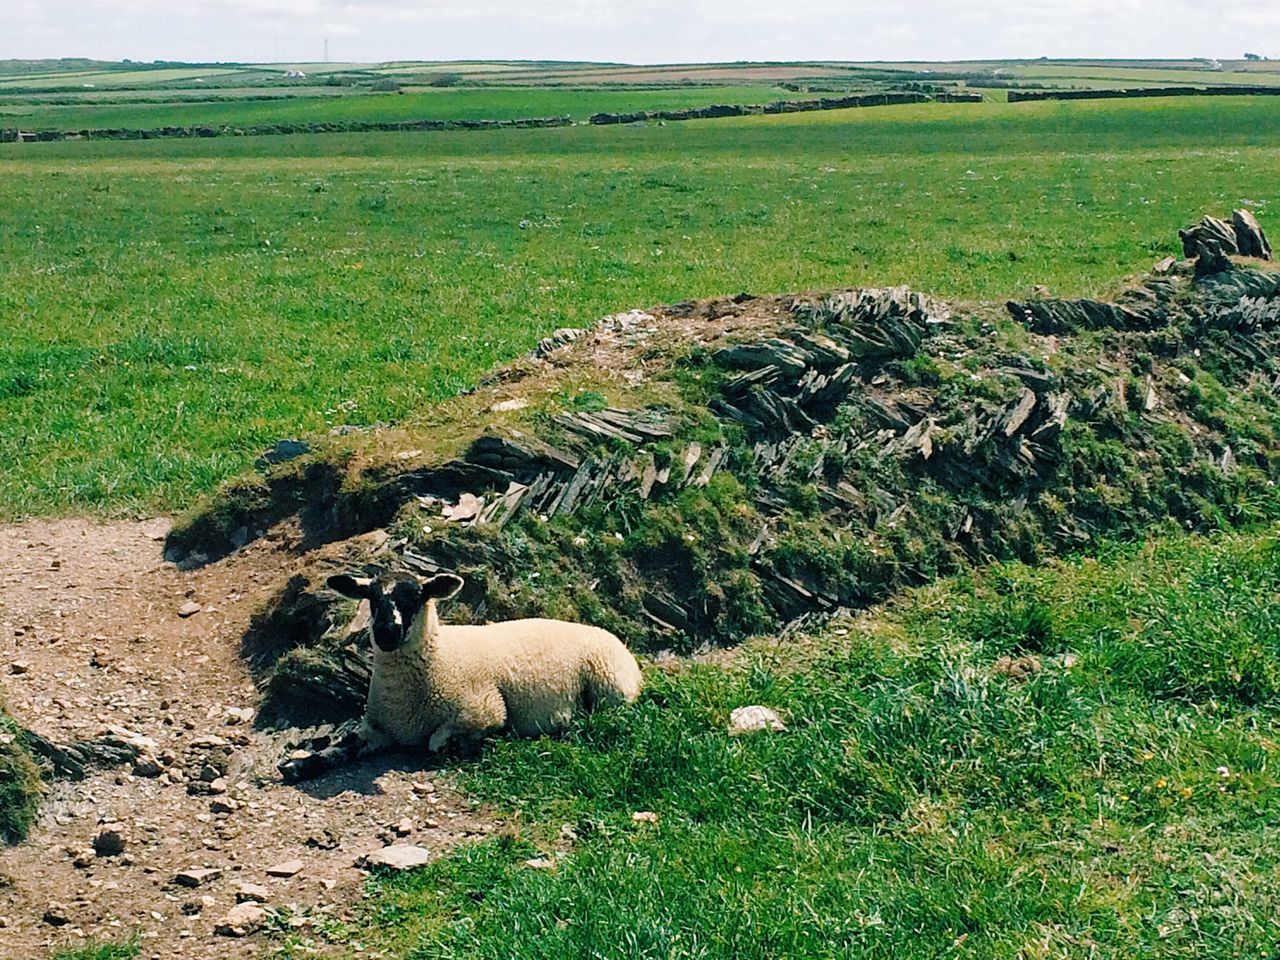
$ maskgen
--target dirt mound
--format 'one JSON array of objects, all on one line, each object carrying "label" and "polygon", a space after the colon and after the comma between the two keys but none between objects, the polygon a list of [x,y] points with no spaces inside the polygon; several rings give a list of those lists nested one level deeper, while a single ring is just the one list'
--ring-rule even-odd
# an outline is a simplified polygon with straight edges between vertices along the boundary
[{"label": "dirt mound", "polygon": [[[1166,524],[1201,531],[1280,517],[1280,447],[1272,431],[1279,409],[1280,298],[1277,274],[1239,266],[1201,277],[1185,262],[1133,284],[1112,302],[1040,299],[994,307],[939,303],[904,288],[717,300],[612,316],[580,335],[563,330],[534,353],[420,423],[341,438],[226,491],[170,535],[170,557],[193,564],[218,555],[293,516],[311,545],[376,531],[376,538],[347,557],[371,565],[460,572],[469,584],[448,615],[463,622],[538,614],[586,620],[611,628],[635,648],[692,650],[802,623],[991,558],[1036,560]],[[367,667],[345,624],[352,610],[319,586],[328,568],[314,567],[278,596],[265,632],[278,641],[260,665],[269,690],[264,717],[279,723],[342,719],[358,712]]]}]

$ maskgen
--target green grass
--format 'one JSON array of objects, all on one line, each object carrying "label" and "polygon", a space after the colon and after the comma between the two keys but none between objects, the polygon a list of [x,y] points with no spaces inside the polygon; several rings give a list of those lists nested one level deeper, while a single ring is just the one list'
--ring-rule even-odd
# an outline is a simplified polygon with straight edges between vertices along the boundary
[{"label": "green grass", "polygon": [[9,718],[0,702],[0,844],[15,843],[24,839],[35,821],[42,792],[39,770],[31,756],[16,740],[19,730]]},{"label": "green grass", "polygon": [[457,391],[557,326],[585,324],[617,309],[732,292],[907,283],[943,296],[1003,299],[1043,282],[1060,294],[1093,293],[1177,249],[1176,227],[1252,199],[1264,223],[1276,201],[1280,100],[1245,99],[1170,102],[923,106],[650,126],[428,135],[306,136],[173,142],[47,144],[0,153],[0,254],[6,270],[0,296],[0,515],[176,509],[245,467],[263,446],[281,436],[404,417]]},{"label": "green grass", "polygon": [[[469,846],[418,874],[374,879],[372,902],[352,925],[331,927],[326,937],[348,950],[365,943],[403,957],[827,957],[1270,956],[1279,931],[1280,859],[1276,854],[1280,787],[1272,765],[1280,732],[1280,610],[1275,600],[1280,551],[1274,532],[1109,549],[1097,560],[995,568],[907,595],[883,616],[834,626],[818,639],[757,644],[733,667],[693,666],[650,672],[648,690],[635,708],[592,715],[563,740],[496,741],[460,777],[470,795],[519,814],[503,837]],[[783,713],[789,732],[730,739],[723,730],[732,707],[763,703]],[[1042,657],[1046,669],[1025,683],[1000,674],[998,658],[1029,653]],[[530,870],[522,861],[562,846],[562,823],[578,834],[554,871]],[[632,822],[635,811],[654,811],[658,824]]]},{"label": "green grass", "polygon": [[527,88],[444,89],[423,93],[295,97],[287,100],[191,103],[55,105],[11,104],[0,106],[0,124],[32,129],[143,128],[196,124],[245,126],[293,123],[336,123],[358,121],[400,121],[430,119],[504,119],[569,115],[583,121],[593,113],[675,109],[719,103],[766,103],[781,99],[794,99],[804,96],[763,85],[643,91],[562,91]]},{"label": "green grass", "polygon": [[128,943],[100,943],[87,946],[58,952],[53,956],[52,960],[131,960],[140,953],[140,946],[136,940]]}]

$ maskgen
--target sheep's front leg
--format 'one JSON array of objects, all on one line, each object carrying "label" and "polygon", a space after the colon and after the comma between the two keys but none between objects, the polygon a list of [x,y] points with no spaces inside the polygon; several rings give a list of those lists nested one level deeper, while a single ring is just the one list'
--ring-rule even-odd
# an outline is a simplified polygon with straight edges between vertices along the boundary
[{"label": "sheep's front leg", "polygon": [[316,733],[304,740],[277,766],[285,782],[293,783],[315,778],[386,746],[386,737],[366,722],[361,721],[345,724],[333,730]]},{"label": "sheep's front leg", "polygon": [[431,736],[428,743],[428,749],[432,752],[439,752],[443,750],[455,732],[455,728],[452,722],[446,722],[439,727]]},{"label": "sheep's front leg", "polygon": [[477,742],[487,735],[498,732],[506,725],[507,719],[506,705],[497,687],[489,690],[473,691],[460,705],[455,717],[441,725],[431,736],[428,746],[431,751],[438,752],[446,748],[450,740],[455,737],[470,742]]}]

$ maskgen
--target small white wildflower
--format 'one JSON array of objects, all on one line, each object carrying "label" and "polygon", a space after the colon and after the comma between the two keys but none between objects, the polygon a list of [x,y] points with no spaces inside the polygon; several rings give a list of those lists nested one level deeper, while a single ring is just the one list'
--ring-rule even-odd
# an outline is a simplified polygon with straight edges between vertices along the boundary
[{"label": "small white wildflower", "polygon": [[1217,773],[1220,777],[1225,779],[1230,777],[1230,769],[1226,766],[1218,766],[1217,769]]}]

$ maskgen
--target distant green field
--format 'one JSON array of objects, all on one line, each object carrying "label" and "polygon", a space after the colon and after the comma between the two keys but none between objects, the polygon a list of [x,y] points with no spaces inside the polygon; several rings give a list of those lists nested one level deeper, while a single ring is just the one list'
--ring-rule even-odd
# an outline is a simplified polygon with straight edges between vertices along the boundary
[{"label": "distant green field", "polygon": [[569,115],[582,120],[596,112],[675,109],[719,103],[764,103],[797,95],[768,85],[660,90],[567,91],[526,88],[461,88],[409,94],[371,94],[362,96],[293,98],[265,101],[188,103],[61,105],[0,105],[0,124],[34,129],[139,128],[198,124],[243,126],[288,123],[441,119],[500,119]]},{"label": "distant green field", "polygon": [[[171,69],[144,69],[132,71],[115,70],[92,72],[60,73],[44,75],[28,75],[11,79],[0,79],[0,90],[16,87],[65,87],[69,89],[82,88],[86,83],[103,87],[141,85],[155,86],[168,81],[191,80],[202,78],[226,77],[248,72],[240,69],[198,68],[175,68]],[[252,72],[260,74],[260,69]]]},{"label": "distant green field", "polygon": [[1083,87],[1093,87],[1105,84],[1113,84],[1118,86],[1201,85],[1243,84],[1250,85],[1280,85],[1280,72],[1235,72],[1203,70],[1110,68],[1091,66],[1035,66],[1013,66],[1003,72],[1009,76],[1041,81],[1060,81]]},{"label": "distant green field", "polygon": [[[349,63],[197,64],[156,63],[151,65],[76,60],[72,61],[0,61],[0,93],[24,107],[50,95],[96,97],[109,92],[178,93],[200,90],[236,91],[260,87],[333,93],[334,85],[348,93],[367,93],[373,80],[397,80],[411,89],[444,77],[455,83],[543,88],[597,86],[632,92],[644,88],[705,84],[753,88],[784,82],[842,89],[887,81],[927,81],[936,77],[964,77],[979,84],[983,79],[1032,85],[1106,89],[1128,86],[1160,86],[1172,84],[1280,84],[1280,69],[1270,62],[1227,61],[1212,70],[1204,60],[1172,61],[986,61],[939,63],[721,63],[646,65],[543,61],[493,61]],[[306,76],[285,80],[285,71],[301,70]],[[206,122],[182,116],[173,123]]]},{"label": "distant green field", "polygon": [[905,283],[944,296],[1001,300],[1043,283],[1062,295],[1092,293],[1176,250],[1178,226],[1250,201],[1266,226],[1280,203],[1280,98],[919,106],[633,127],[420,135],[382,134],[14,145],[0,151],[0,423],[0,514],[10,516],[92,510],[112,512],[177,509],[246,465],[277,437],[404,417],[476,381],[493,363],[514,357],[556,326],[587,324],[614,310],[733,292]]},{"label": "distant green field", "polygon": [[539,71],[539,65],[533,62],[472,62],[457,61],[453,62],[392,62],[375,66],[377,72],[390,74],[409,73],[455,73],[459,75]]}]

